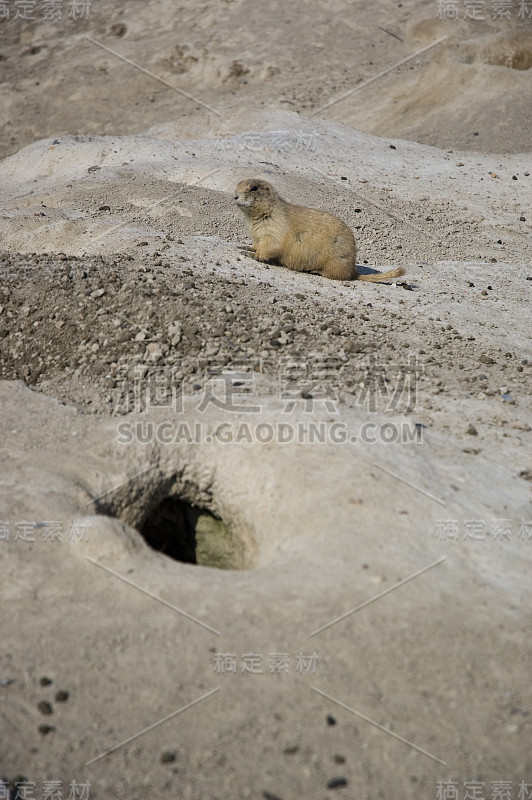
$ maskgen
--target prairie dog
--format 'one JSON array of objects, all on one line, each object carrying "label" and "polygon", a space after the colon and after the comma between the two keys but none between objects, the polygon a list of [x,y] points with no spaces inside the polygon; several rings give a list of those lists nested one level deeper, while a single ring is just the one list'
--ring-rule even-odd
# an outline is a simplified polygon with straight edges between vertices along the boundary
[{"label": "prairie dog", "polygon": [[324,277],[337,280],[357,279],[362,281],[381,282],[403,275],[405,270],[401,268],[373,275],[360,275],[356,268],[356,245],[354,236],[350,228],[338,218],[324,211],[291,204],[283,199],[269,183],[260,179],[249,179],[238,183],[233,199],[244,213],[254,244],[243,249],[252,257],[261,262],[273,261],[292,270],[316,273]]}]

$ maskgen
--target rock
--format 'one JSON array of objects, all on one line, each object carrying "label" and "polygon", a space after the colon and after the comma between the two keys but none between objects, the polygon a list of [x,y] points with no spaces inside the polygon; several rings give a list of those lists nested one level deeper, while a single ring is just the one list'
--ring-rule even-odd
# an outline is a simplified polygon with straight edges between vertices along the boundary
[{"label": "rock", "polygon": [[174,346],[178,344],[182,338],[182,326],[180,322],[177,321],[168,327],[168,335],[171,341]]},{"label": "rock", "polygon": [[356,353],[361,352],[362,349],[360,344],[356,342],[350,341],[344,345],[344,349],[346,353]]},{"label": "rock", "polygon": [[347,786],[348,782],[346,778],[338,777],[339,778],[334,778],[327,782],[327,789],[334,789],[343,787]]},{"label": "rock", "polygon": [[147,345],[144,358],[153,363],[156,363],[163,358],[163,352],[161,346],[157,343],[154,342]]},{"label": "rock", "polygon": [[46,735],[55,730],[55,727],[50,725],[44,724],[42,724],[38,726],[38,730],[41,735]]},{"label": "rock", "polygon": [[115,37],[120,38],[125,35],[127,31],[127,27],[125,23],[119,22],[121,23],[115,23],[111,26],[110,30],[110,34]]}]

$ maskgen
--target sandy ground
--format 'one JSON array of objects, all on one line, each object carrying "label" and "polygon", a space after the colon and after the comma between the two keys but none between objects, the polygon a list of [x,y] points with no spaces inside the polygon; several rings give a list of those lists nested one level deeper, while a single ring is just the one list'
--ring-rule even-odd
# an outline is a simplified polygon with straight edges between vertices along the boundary
[{"label": "sandy ground", "polygon": [[[3,612],[0,630],[1,780],[19,797],[67,797],[134,799],[149,796],[291,800],[298,798],[525,798],[532,794],[529,610],[532,543],[530,427],[530,337],[525,305],[531,286],[530,19],[507,18],[440,21],[432,3],[298,3],[280,8],[240,1],[173,6],[162,2],[92,5],[88,20],[0,21],[0,201],[0,403],[1,411],[0,552]],[[334,212],[356,231],[361,273],[403,266],[407,273],[397,284],[339,283],[254,262],[237,248],[249,241],[243,218],[231,199],[237,180],[254,176],[270,180],[288,200]],[[232,569],[184,563],[152,549],[143,537],[154,521],[172,542],[190,535],[176,526],[175,498],[225,522]],[[116,52],[153,73],[149,75],[115,56]]]},{"label": "sandy ground", "polygon": [[[532,65],[530,4],[512,0],[499,15],[496,2],[439,3],[423,0],[366,3],[343,0],[298,0],[285,6],[248,0],[224,0],[199,3],[189,0],[176,5],[166,0],[135,0],[113,3],[93,1],[87,18],[69,16],[70,0],[63,0],[63,19],[45,20],[41,2],[35,3],[34,19],[15,19],[15,0],[10,0],[11,17],[0,19],[0,153],[10,154],[38,138],[68,134],[124,134],[143,131],[152,125],[179,119],[180,136],[228,132],[228,120],[237,109],[249,114],[253,108],[283,109],[313,117],[333,119],[381,136],[397,136],[432,145],[498,152],[526,152],[530,147],[530,69]],[[126,58],[161,79],[162,83],[122,59]],[[443,9],[455,5],[458,19]],[[382,74],[365,88],[363,84]]]}]

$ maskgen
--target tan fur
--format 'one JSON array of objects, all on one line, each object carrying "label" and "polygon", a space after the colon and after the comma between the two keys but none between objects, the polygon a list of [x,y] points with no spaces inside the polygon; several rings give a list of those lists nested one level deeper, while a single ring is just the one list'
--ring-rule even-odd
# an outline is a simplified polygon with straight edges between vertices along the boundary
[{"label": "tan fur", "polygon": [[270,184],[260,179],[243,180],[237,185],[234,199],[245,215],[254,245],[245,249],[251,257],[263,262],[275,262],[292,270],[316,273],[324,277],[337,280],[359,279],[363,281],[382,282],[404,274],[404,268],[398,268],[385,273],[361,276],[356,270],[356,245],[353,233],[345,223],[327,212],[295,205],[283,200]]}]

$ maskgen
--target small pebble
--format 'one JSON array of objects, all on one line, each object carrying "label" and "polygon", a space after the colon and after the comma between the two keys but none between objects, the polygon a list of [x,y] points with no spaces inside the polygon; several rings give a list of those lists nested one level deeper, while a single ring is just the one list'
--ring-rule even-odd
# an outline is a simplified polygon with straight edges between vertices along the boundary
[{"label": "small pebble", "polygon": [[39,733],[42,735],[46,735],[51,732],[55,730],[55,728],[56,727],[45,724],[41,724],[38,728]]},{"label": "small pebble", "polygon": [[283,752],[286,755],[292,755],[298,752],[299,750],[299,746],[297,745],[293,745],[285,748]]},{"label": "small pebble", "polygon": [[326,720],[326,721],[329,726],[333,726],[336,725],[336,719],[331,715],[327,715]]},{"label": "small pebble", "polygon": [[65,690],[61,690],[56,693],[55,698],[56,702],[65,702],[68,700],[69,696],[69,692]]},{"label": "small pebble", "polygon": [[478,435],[478,431],[477,430],[473,425],[469,425],[466,431],[467,434],[474,436]]},{"label": "small pebble", "polygon": [[37,707],[41,714],[45,715],[49,715],[53,713],[53,708],[50,702],[44,700],[39,702]]},{"label": "small pebble", "polygon": [[338,777],[340,778],[335,778],[330,780],[327,784],[327,788],[329,789],[333,789],[340,788],[346,786],[348,782],[347,779],[346,779],[342,777]]},{"label": "small pebble", "polygon": [[160,759],[161,763],[172,763],[176,761],[177,755],[175,751],[164,751],[161,755]]},{"label": "small pebble", "polygon": [[47,686],[52,684],[54,682],[48,677],[41,677],[39,682],[41,686]]},{"label": "small pebble", "polygon": [[127,31],[127,26],[123,23],[116,23],[111,26],[110,33],[114,36],[120,38],[124,36]]}]

